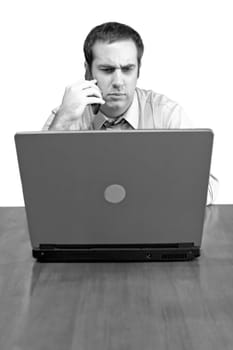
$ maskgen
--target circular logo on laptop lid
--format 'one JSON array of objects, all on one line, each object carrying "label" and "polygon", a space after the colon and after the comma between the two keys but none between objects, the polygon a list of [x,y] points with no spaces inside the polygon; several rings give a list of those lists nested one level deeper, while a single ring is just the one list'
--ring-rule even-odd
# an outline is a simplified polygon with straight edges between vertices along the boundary
[{"label": "circular logo on laptop lid", "polygon": [[126,192],[124,187],[118,184],[114,184],[107,186],[104,192],[104,196],[106,201],[112,203],[116,204],[122,202],[126,196]]}]

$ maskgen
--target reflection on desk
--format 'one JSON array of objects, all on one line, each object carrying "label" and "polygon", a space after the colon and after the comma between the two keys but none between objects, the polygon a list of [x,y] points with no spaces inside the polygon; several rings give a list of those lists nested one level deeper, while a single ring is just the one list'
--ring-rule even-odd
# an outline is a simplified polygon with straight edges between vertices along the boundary
[{"label": "reflection on desk", "polygon": [[106,263],[66,263],[39,264],[32,258],[24,208],[0,208],[0,350],[42,350],[46,349],[67,350],[82,349],[86,350],[123,349],[143,350],[184,349],[216,350],[233,349],[233,206],[219,205],[206,208],[206,215],[201,256],[199,259],[190,262]]}]

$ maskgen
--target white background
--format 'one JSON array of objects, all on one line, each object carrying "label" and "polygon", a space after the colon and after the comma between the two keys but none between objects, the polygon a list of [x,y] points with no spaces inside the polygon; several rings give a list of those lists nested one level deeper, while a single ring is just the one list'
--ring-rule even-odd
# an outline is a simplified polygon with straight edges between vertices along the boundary
[{"label": "white background", "polygon": [[52,109],[60,104],[65,86],[83,77],[84,71],[84,61],[82,49],[84,39],[91,28],[106,21],[118,21],[131,25],[141,34],[145,45],[145,52],[142,63],[141,76],[138,83],[139,87],[162,93],[181,104],[196,127],[211,127],[215,134],[215,141],[212,162],[212,172],[220,180],[220,189],[217,203],[233,203],[233,173],[232,160],[233,142],[232,123],[233,63],[233,39],[232,0],[178,0],[140,1],[118,0],[114,1],[104,0],[94,1],[60,0],[7,0],[0,4],[0,43],[1,47],[0,80],[0,119],[0,159],[1,163],[0,180],[0,205],[5,206],[23,205],[23,200],[14,144],[14,135],[16,131],[40,130]]}]

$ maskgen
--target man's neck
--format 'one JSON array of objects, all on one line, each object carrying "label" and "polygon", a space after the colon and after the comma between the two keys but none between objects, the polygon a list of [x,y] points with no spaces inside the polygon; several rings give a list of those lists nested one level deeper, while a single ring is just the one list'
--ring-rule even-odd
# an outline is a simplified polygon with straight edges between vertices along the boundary
[{"label": "man's neck", "polygon": [[120,118],[124,116],[127,112],[131,106],[133,101],[131,103],[124,112],[120,112],[118,115],[117,112],[115,116],[114,114],[116,113],[107,113],[101,110],[101,109],[100,107],[100,111],[107,119],[111,120],[115,120]]}]

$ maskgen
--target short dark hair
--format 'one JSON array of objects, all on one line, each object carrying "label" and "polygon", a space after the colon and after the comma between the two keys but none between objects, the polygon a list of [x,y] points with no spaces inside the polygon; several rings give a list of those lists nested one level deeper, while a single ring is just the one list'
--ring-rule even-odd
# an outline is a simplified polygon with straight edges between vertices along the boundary
[{"label": "short dark hair", "polygon": [[115,22],[107,22],[93,28],[89,33],[86,38],[84,42],[84,47],[83,45],[85,60],[91,70],[92,63],[93,59],[93,55],[92,48],[96,41],[100,41],[112,43],[116,41],[131,39],[135,43],[137,50],[138,70],[141,64],[141,59],[144,51],[144,47],[143,42],[140,36],[134,29],[127,25],[121,23]]}]

